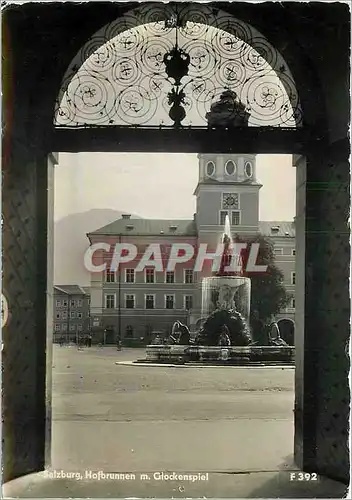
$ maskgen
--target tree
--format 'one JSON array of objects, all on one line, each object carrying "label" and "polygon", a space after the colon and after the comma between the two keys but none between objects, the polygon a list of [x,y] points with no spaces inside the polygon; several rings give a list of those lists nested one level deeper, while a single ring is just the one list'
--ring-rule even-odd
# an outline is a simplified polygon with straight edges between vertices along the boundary
[{"label": "tree", "polygon": [[[244,272],[244,275],[251,278],[251,303],[250,322],[252,326],[256,325],[253,340],[263,343],[263,338],[266,338],[266,333],[261,331],[274,315],[287,306],[291,298],[291,294],[288,293],[283,283],[284,279],[283,272],[279,269],[275,263],[274,247],[271,240],[259,234],[254,237],[246,239],[238,236],[234,238],[234,243],[247,243],[247,247],[242,253],[243,265],[246,270],[251,244],[255,243],[259,244],[259,251],[256,265],[267,265],[267,272],[259,273]],[[258,328],[259,320],[262,324],[262,328]]]}]

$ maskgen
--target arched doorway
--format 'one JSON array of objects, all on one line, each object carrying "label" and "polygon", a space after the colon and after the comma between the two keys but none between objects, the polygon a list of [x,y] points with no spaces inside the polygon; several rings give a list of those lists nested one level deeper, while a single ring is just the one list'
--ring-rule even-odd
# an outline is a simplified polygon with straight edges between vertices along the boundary
[{"label": "arched doorway", "polygon": [[[348,22],[342,6],[330,5],[319,18],[323,21],[317,24],[315,6],[289,7],[282,9],[282,5],[228,5],[227,9],[267,31],[283,52],[291,54],[288,59],[299,87],[305,121],[311,128],[302,132],[255,127],[250,130],[240,130],[235,142],[230,131],[168,130],[118,130],[113,126],[108,129],[53,130],[52,111],[64,69],[86,39],[102,24],[116,17],[116,6],[107,5],[103,13],[100,6],[82,5],[78,14],[73,5],[49,7],[50,13],[46,14],[46,5],[22,6],[27,15],[20,16],[15,8],[7,15],[9,30],[17,42],[12,53],[14,73],[8,66],[6,72],[13,82],[14,110],[6,108],[5,155],[3,184],[6,195],[3,203],[4,223],[4,279],[12,321],[4,330],[4,405],[12,423],[4,423],[5,456],[12,457],[5,462],[5,478],[9,479],[43,467],[45,454],[43,431],[47,418],[44,391],[46,380],[46,363],[50,366],[50,338],[46,338],[46,308],[51,299],[47,292],[47,235],[48,231],[47,206],[51,183],[46,156],[52,151],[105,150],[162,149],[167,147],[191,151],[251,149],[254,145],[262,152],[294,152],[307,154],[309,169],[302,171],[301,210],[297,222],[305,257],[299,264],[302,273],[297,285],[303,298],[297,298],[296,305],[300,319],[296,324],[299,338],[299,360],[296,378],[296,413],[297,449],[304,467],[347,480],[348,463],[345,433],[347,426],[345,415],[349,396],[346,383],[345,343],[349,336],[349,303],[345,285],[349,256],[345,248],[348,244],[345,216],[349,195],[344,188],[338,191],[339,203],[328,189],[317,191],[310,188],[316,181],[327,186],[336,182],[342,185],[348,182],[348,135],[345,115],[349,102],[346,87],[348,69]],[[340,361],[333,389],[329,381],[331,356]],[[304,64],[305,56],[300,56],[305,44],[310,47],[312,66]],[[336,298],[331,297],[329,280],[339,292]],[[335,251],[339,256],[332,267],[330,260]],[[319,340],[313,333],[318,327],[320,332]],[[340,419],[335,419],[337,401]],[[321,61],[322,46],[327,49]],[[324,311],[337,311],[326,317]],[[325,249],[317,256],[316,248]],[[306,210],[310,215],[305,224]],[[9,90],[4,98],[9,102]],[[324,406],[324,415],[318,412]],[[317,310],[317,297],[321,305]],[[124,14],[121,6],[118,15]],[[85,22],[82,27],[82,11]],[[338,30],[341,36],[333,36]]]},{"label": "arched doorway", "polygon": [[295,324],[293,320],[291,319],[283,318],[279,320],[278,319],[278,324],[281,338],[285,341],[288,345],[293,346],[295,345],[294,338],[294,334]]}]

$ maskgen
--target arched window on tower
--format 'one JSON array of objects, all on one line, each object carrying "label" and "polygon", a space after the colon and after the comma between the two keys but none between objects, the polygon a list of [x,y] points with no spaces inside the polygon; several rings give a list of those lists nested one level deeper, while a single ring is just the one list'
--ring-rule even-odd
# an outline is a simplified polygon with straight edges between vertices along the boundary
[{"label": "arched window on tower", "polygon": [[212,177],[215,173],[216,169],[215,165],[213,161],[209,161],[206,166],[206,174],[208,177]]},{"label": "arched window on tower", "polygon": [[253,168],[251,162],[246,162],[245,167],[245,174],[247,178],[251,178],[253,175]]},{"label": "arched window on tower", "polygon": [[231,176],[235,174],[236,172],[236,165],[233,160],[228,160],[225,165],[225,171],[226,175]]}]

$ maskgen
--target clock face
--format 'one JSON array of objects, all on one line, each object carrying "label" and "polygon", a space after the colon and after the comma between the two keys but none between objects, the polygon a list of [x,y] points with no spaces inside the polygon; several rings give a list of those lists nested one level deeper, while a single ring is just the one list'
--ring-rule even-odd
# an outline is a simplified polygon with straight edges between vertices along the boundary
[{"label": "clock face", "polygon": [[237,194],[227,193],[223,195],[223,208],[238,208],[238,196]]}]

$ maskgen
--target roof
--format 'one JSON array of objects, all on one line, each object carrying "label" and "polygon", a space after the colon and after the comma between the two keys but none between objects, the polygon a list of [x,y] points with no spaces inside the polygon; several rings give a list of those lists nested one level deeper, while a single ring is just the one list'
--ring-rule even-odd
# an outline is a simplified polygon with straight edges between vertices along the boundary
[{"label": "roof", "polygon": [[55,285],[54,287],[54,291],[56,290],[62,293],[70,295],[85,295],[87,294],[83,288],[78,285]]},{"label": "roof", "polygon": [[180,219],[182,220],[156,219],[125,219],[121,218],[95,231],[88,233],[87,236],[94,235],[119,235],[119,234],[135,236],[153,236],[162,234],[176,236],[197,236],[197,231],[196,222],[193,220]]},{"label": "roof", "polygon": [[[294,221],[259,221],[259,229],[260,233],[264,236],[279,237],[295,237],[295,228]],[[278,231],[272,231],[272,228],[278,228]]]}]

